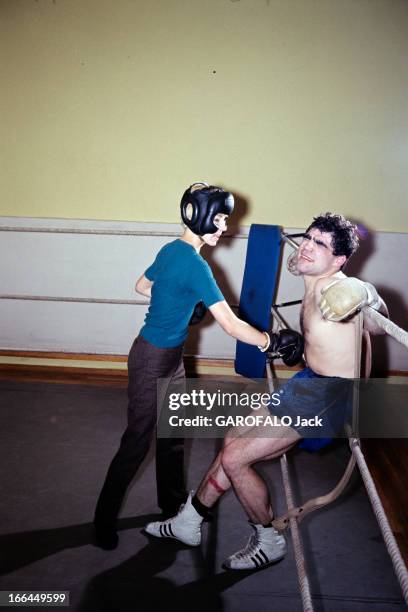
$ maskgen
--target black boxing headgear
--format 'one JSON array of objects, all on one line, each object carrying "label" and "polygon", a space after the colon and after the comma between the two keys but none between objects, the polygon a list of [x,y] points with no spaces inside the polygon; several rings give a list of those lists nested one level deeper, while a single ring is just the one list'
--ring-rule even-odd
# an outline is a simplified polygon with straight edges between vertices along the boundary
[{"label": "black boxing headgear", "polygon": [[184,223],[194,234],[201,236],[205,234],[212,234],[216,232],[218,228],[214,225],[214,219],[217,214],[231,215],[234,207],[234,198],[232,194],[223,190],[222,188],[214,186],[209,186],[205,183],[193,183],[184,193],[180,204],[181,212],[181,216]]}]

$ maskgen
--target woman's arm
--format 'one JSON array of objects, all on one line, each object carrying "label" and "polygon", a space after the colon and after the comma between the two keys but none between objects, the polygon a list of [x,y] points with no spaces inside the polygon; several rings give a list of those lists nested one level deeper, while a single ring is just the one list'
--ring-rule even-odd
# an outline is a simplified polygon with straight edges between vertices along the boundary
[{"label": "woman's arm", "polygon": [[153,283],[153,282],[146,278],[146,277],[143,273],[137,281],[135,287],[136,292],[150,298],[151,296],[151,290]]},{"label": "woman's arm", "polygon": [[233,312],[225,300],[213,304],[209,309],[216,320],[225,332],[229,335],[248,344],[265,347],[268,340],[265,333],[259,331],[247,323],[238,318]]}]

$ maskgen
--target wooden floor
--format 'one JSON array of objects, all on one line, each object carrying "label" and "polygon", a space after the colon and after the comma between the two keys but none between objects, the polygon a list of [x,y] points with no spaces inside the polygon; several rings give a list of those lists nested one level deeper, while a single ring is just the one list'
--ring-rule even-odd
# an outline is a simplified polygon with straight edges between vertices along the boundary
[{"label": "wooden floor", "polygon": [[408,566],[408,441],[405,437],[397,439],[371,439],[362,441],[362,449],[391,527],[405,562]]},{"label": "wooden floor", "polygon": [[[367,439],[361,441],[362,450],[376,486],[391,527],[405,562],[408,566],[408,441],[405,437],[398,439]],[[38,366],[9,366],[1,364],[0,369],[0,379],[4,379],[34,382],[38,381],[55,383],[123,387],[127,385],[127,370],[105,370],[66,368],[54,368]],[[193,376],[193,371],[189,371],[188,362],[186,366],[188,375]]]}]

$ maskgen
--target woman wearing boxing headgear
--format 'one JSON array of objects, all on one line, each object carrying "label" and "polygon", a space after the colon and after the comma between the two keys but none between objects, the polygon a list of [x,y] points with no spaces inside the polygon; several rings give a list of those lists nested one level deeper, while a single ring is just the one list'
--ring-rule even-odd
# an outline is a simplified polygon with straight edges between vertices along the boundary
[{"label": "woman wearing boxing headgear", "polygon": [[[205,183],[195,183],[184,192],[180,205],[185,230],[181,237],[167,244],[160,250],[151,266],[147,268],[136,283],[136,291],[150,298],[150,305],[143,326],[130,351],[128,361],[129,382],[128,387],[128,425],[122,437],[120,446],[110,465],[96,508],[94,522],[97,545],[110,550],[117,546],[116,520],[129,484],[147,453],[156,422],[157,406],[157,379],[167,379],[173,384],[184,384],[183,348],[188,332],[188,326],[202,320],[207,308],[228,335],[266,351],[270,347],[271,339],[267,332],[261,332],[236,317],[226,302],[207,263],[199,253],[204,245],[215,246],[227,227],[227,218],[233,211],[234,199],[231,193]],[[157,442],[156,469],[158,504],[165,517],[172,516],[187,497],[184,484],[183,439],[159,438]],[[274,335],[272,344],[275,352],[280,350],[281,358],[293,360],[295,353],[300,360],[303,348],[301,337],[289,341]]]}]

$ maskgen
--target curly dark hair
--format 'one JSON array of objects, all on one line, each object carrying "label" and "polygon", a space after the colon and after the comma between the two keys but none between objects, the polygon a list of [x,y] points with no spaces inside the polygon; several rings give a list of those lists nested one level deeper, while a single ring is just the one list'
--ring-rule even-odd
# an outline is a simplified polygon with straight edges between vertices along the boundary
[{"label": "curly dark hair", "polygon": [[331,233],[332,236],[331,241],[334,256],[338,256],[345,255],[349,259],[357,249],[359,245],[359,237],[357,227],[343,216],[335,213],[327,212],[316,217],[307,229],[306,234],[310,229],[315,228],[323,232]]}]

